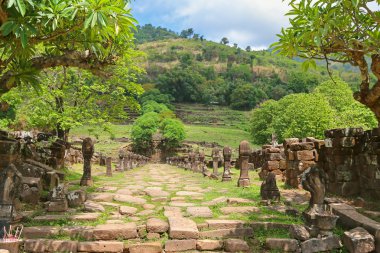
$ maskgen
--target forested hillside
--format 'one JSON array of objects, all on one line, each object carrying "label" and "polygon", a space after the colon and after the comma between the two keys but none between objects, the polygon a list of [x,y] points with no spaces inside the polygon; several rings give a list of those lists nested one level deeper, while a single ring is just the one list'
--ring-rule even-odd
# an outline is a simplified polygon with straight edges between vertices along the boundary
[{"label": "forested hillside", "polygon": [[[253,51],[249,48],[242,49],[237,45],[230,46],[227,38],[222,38],[220,43],[208,41],[190,29],[182,31],[180,35],[161,27],[157,28],[150,25],[141,26],[136,36],[139,49],[146,53],[146,59],[144,63],[146,74],[139,80],[146,90],[156,88],[165,94],[170,94],[175,102],[200,103],[226,105],[234,109],[249,110],[265,100],[272,99],[277,100],[289,94],[296,93],[309,93],[321,82],[329,79],[329,74],[326,68],[321,64],[305,73],[302,68],[303,63],[299,60],[294,60],[273,54],[267,50]],[[331,66],[331,73],[339,76],[353,87],[359,83],[359,74],[348,65],[335,64]]]}]

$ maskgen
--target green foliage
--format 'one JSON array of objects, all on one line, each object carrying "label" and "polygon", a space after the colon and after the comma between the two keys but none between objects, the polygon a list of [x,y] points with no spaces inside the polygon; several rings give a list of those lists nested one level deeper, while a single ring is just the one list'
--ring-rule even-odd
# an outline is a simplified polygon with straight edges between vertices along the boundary
[{"label": "green foliage", "polygon": [[179,120],[175,119],[167,118],[162,121],[161,126],[161,131],[166,141],[165,140],[164,146],[169,149],[171,148],[178,147],[181,143],[185,139],[186,135],[183,123]]},{"label": "green foliage", "polygon": [[249,83],[245,83],[240,85],[232,91],[231,97],[231,101],[230,105],[232,109],[248,110],[252,108],[267,98],[267,95],[260,89],[256,87]]},{"label": "green foliage", "polygon": [[149,101],[154,101],[158,103],[165,104],[169,109],[171,106],[171,102],[173,101],[173,97],[171,95],[167,94],[163,94],[157,89],[151,89],[151,90],[144,92],[139,99],[140,103],[143,104],[144,104]]},{"label": "green foliage", "polygon": [[278,101],[268,101],[261,104],[259,108],[253,110],[251,120],[251,134],[256,144],[263,144],[268,142],[272,133],[278,134],[280,142],[285,138],[295,137],[302,138],[310,136],[323,139],[324,137],[324,130],[333,128],[348,127],[363,127],[366,129],[376,127],[377,123],[376,119],[371,111],[363,106],[353,99],[352,92],[347,84],[340,80],[324,82],[317,87],[313,93],[307,94],[294,94],[286,96]]},{"label": "green foliage", "polygon": [[152,137],[157,131],[159,127],[160,123],[160,119],[158,114],[154,112],[148,112],[139,117],[134,123],[132,127],[131,134],[132,139],[136,147],[142,149],[148,149],[151,147],[152,143]]},{"label": "green foliage", "polygon": [[175,32],[165,28],[160,27],[156,27],[150,24],[147,24],[143,26],[137,26],[137,31],[135,34],[136,42],[139,44],[147,42],[176,38],[180,37]]},{"label": "green foliage", "polygon": [[2,76],[0,87],[3,93],[13,87],[24,83],[37,85],[39,72],[43,69],[58,66],[73,66],[88,69],[97,74],[102,75],[106,73],[104,67],[114,62],[117,58],[123,55],[125,50],[130,47],[135,20],[133,19],[127,6],[128,1],[122,0],[61,0],[41,1],[19,0],[9,0],[2,3],[2,17],[0,48],[0,76]]},{"label": "green foliage", "polygon": [[14,127],[29,129],[35,128],[46,131],[62,130],[68,133],[71,128],[87,124],[98,124],[105,125],[110,122],[123,122],[128,116],[125,110],[126,106],[133,111],[139,109],[139,105],[136,99],[142,92],[141,86],[135,83],[136,77],[142,73],[142,69],[135,65],[135,59],[137,52],[130,50],[124,59],[119,61],[118,64],[110,69],[113,73],[112,77],[107,80],[103,80],[86,71],[75,68],[65,68],[59,67],[54,70],[44,71],[41,77],[40,91],[38,93],[33,89],[28,86],[20,86],[13,89],[2,96],[2,100],[16,108],[15,119],[12,123]]},{"label": "green foliage", "polygon": [[160,113],[165,111],[169,111],[168,107],[164,104],[158,103],[156,101],[152,101],[146,101],[142,106],[142,110],[143,114],[150,112]]}]

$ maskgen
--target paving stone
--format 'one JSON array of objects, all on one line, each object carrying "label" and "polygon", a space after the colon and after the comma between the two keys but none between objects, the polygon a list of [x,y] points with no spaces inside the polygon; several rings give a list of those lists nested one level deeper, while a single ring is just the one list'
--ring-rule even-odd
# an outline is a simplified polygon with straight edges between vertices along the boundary
[{"label": "paving stone", "polygon": [[160,238],[160,234],[158,233],[147,233],[146,238],[149,240],[155,240]]},{"label": "paving stone", "polygon": [[113,207],[117,208],[122,205],[119,204],[110,202],[98,202],[104,206]]},{"label": "paving stone", "polygon": [[301,243],[301,247],[302,253],[311,253],[329,251],[336,249],[338,249],[342,247],[342,245],[338,236],[334,235],[321,239],[317,238],[313,238]]},{"label": "paving stone", "polygon": [[168,197],[156,197],[151,199],[153,203],[154,202],[167,202],[168,201]]},{"label": "paving stone", "polygon": [[234,214],[238,213],[243,214],[257,213],[260,212],[260,208],[253,206],[240,206],[238,207],[223,207],[220,209],[223,214]]},{"label": "paving stone", "polygon": [[247,252],[249,251],[249,247],[247,243],[247,242],[244,241],[239,239],[227,239],[225,242],[224,247],[226,252]]},{"label": "paving stone", "polygon": [[299,250],[299,246],[298,241],[294,239],[282,238],[267,238],[266,241],[266,248],[270,249],[271,250],[278,250],[282,252],[298,252]]},{"label": "paving stone", "polygon": [[194,239],[189,239],[185,240],[170,240],[166,241],[165,246],[165,251],[168,252],[174,252],[190,250],[195,250],[196,248],[196,240]]},{"label": "paving stone", "polygon": [[94,242],[79,242],[78,245],[78,252],[83,252],[102,253],[106,253],[104,252],[111,253],[122,253],[124,249],[124,245],[123,242],[115,241],[98,241]]},{"label": "paving stone", "polygon": [[194,203],[178,202],[170,202],[169,205],[179,207],[184,207],[195,206],[195,205]]},{"label": "paving stone", "polygon": [[68,235],[73,238],[79,238],[77,237],[83,238],[86,240],[92,240],[93,238],[93,236],[92,231],[93,227],[87,226],[73,226],[69,227],[63,227],[61,231],[62,234]]},{"label": "paving stone", "polygon": [[128,247],[129,253],[160,253],[162,252],[162,248],[161,243],[157,242],[152,242],[154,243],[147,243],[135,244]]},{"label": "paving stone", "polygon": [[245,222],[240,220],[207,220],[205,221],[209,229],[227,229],[236,228],[240,228],[244,227]]},{"label": "paving stone", "polygon": [[120,195],[132,195],[133,193],[130,189],[124,188],[125,189],[121,189],[117,190],[115,194]]},{"label": "paving stone", "polygon": [[171,200],[173,202],[184,202],[186,199],[186,197],[172,197]]},{"label": "paving stone", "polygon": [[137,213],[138,209],[134,207],[124,206],[120,206],[119,210],[120,214],[124,215],[131,216]]},{"label": "paving stone", "polygon": [[89,200],[100,202],[112,202],[113,199],[115,195],[114,193],[93,193],[94,194],[90,194],[88,197]]},{"label": "paving stone", "polygon": [[136,204],[142,205],[146,203],[146,200],[142,198],[132,196],[128,195],[115,195],[114,200],[116,201],[123,202],[127,203]]},{"label": "paving stone", "polygon": [[175,194],[178,196],[190,196],[192,197],[197,196],[201,196],[205,195],[203,193],[188,191],[179,191]]},{"label": "paving stone", "polygon": [[221,229],[205,231],[201,231],[199,234],[200,239],[201,238],[212,238],[210,239],[219,238],[234,238],[249,237],[253,237],[253,233],[254,233],[252,228],[233,228],[231,229]]},{"label": "paving stone", "polygon": [[86,201],[84,204],[84,210],[88,212],[105,212],[105,208],[100,204],[92,201]]},{"label": "paving stone", "polygon": [[199,232],[195,222],[190,219],[183,218],[179,217],[169,217],[169,237],[173,239],[197,239],[199,236]]},{"label": "paving stone", "polygon": [[124,224],[126,223],[122,220],[121,220],[115,219],[117,220],[108,220],[107,219],[106,224]]},{"label": "paving stone", "polygon": [[153,210],[144,210],[136,214],[138,216],[148,216],[153,214],[156,212]]},{"label": "paving stone", "polygon": [[205,202],[201,204],[203,205],[212,206],[222,203],[226,203],[227,199],[226,197],[219,197],[217,198],[216,198],[208,202]]},{"label": "paving stone", "polygon": [[151,197],[167,197],[171,194],[167,193],[169,192],[163,191],[161,187],[149,187],[144,190],[147,195]]},{"label": "paving stone", "polygon": [[154,209],[157,207],[155,205],[151,204],[144,204],[143,207],[145,209]]},{"label": "paving stone", "polygon": [[127,223],[125,224],[108,224],[100,225],[96,226],[93,230],[93,236],[95,240],[107,240],[126,239],[138,238],[137,227],[135,223]]},{"label": "paving stone", "polygon": [[26,239],[30,239],[45,238],[58,235],[60,231],[60,228],[58,227],[46,226],[37,226],[33,227],[25,227],[23,230],[23,237]]},{"label": "paving stone", "polygon": [[241,204],[254,203],[254,201],[248,199],[240,198],[228,198],[227,201],[227,203],[232,205],[233,204]]},{"label": "paving stone", "polygon": [[187,209],[187,213],[194,217],[199,217],[208,218],[213,217],[213,214],[209,207],[188,207]]},{"label": "paving stone", "polygon": [[255,230],[261,229],[268,230],[277,229],[281,229],[290,230],[291,224],[286,224],[275,222],[250,222],[249,225],[251,227]]},{"label": "paving stone", "polygon": [[197,240],[196,247],[197,250],[205,251],[206,250],[221,250],[223,247],[223,241],[215,240]]},{"label": "paving stone", "polygon": [[117,187],[111,186],[103,186],[96,189],[98,190],[96,191],[101,192],[107,192],[116,191],[117,189]]},{"label": "paving stone", "polygon": [[358,227],[357,228],[344,232],[343,237],[343,243],[344,245],[350,253],[364,253],[371,252],[375,250],[375,243],[374,236],[373,236],[367,232],[364,228]]},{"label": "paving stone", "polygon": [[150,218],[152,219],[148,219],[146,224],[147,228],[147,231],[153,233],[164,233],[168,231],[169,229],[169,223],[160,219],[156,218]]}]

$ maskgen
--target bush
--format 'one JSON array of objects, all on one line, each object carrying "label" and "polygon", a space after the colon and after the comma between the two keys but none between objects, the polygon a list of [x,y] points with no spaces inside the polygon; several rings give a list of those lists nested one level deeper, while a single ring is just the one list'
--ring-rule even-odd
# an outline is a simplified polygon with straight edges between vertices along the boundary
[{"label": "bush", "polygon": [[161,132],[162,132],[165,139],[165,144],[164,144],[167,149],[170,149],[179,146],[182,141],[184,141],[184,140],[186,136],[184,127],[183,123],[179,120],[175,119],[171,119],[167,118],[168,119],[163,120],[161,124]]},{"label": "bush", "polygon": [[137,149],[148,149],[151,147],[152,143],[152,137],[157,131],[159,127],[160,121],[159,115],[157,113],[153,112],[148,112],[138,118],[135,122],[132,127],[131,133],[131,137],[133,141],[134,145]]}]

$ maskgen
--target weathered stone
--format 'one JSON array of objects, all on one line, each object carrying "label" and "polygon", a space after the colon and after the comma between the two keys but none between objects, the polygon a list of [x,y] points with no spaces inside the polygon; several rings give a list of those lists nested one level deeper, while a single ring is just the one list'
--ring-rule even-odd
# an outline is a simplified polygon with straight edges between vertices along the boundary
[{"label": "weathered stone", "polygon": [[98,241],[94,242],[79,242],[78,245],[78,252],[83,252],[102,253],[106,253],[104,252],[111,253],[122,253],[124,249],[124,245],[123,242],[113,241]]},{"label": "weathered stone", "polygon": [[147,230],[148,232],[157,233],[164,233],[168,231],[169,229],[169,225],[167,222],[160,219],[154,218],[152,218],[147,220]]},{"label": "weathered stone", "polygon": [[310,234],[306,228],[302,225],[292,225],[290,228],[290,234],[291,238],[297,239],[297,240],[301,241],[305,241],[309,239],[310,238]]},{"label": "weathered stone", "polygon": [[203,193],[188,191],[179,191],[175,194],[178,196],[190,196],[192,197],[197,196],[201,196],[205,195]]},{"label": "weathered stone", "polygon": [[58,235],[60,231],[61,230],[57,227],[47,226],[36,226],[32,227],[25,227],[23,230],[23,236],[25,239],[29,239],[46,238]]},{"label": "weathered stone", "polygon": [[112,202],[115,196],[115,194],[113,193],[96,193],[89,195],[88,198],[89,199],[93,201],[102,202]]},{"label": "weathered stone", "polygon": [[236,220],[206,220],[206,223],[209,229],[227,229],[236,228],[240,228],[244,227],[244,221]]},{"label": "weathered stone", "polygon": [[249,251],[249,247],[247,243],[247,242],[244,241],[239,239],[229,239],[225,240],[225,245],[224,247],[226,252],[247,252]]},{"label": "weathered stone", "polygon": [[129,253],[160,253],[162,252],[162,248],[161,243],[157,242],[152,242],[154,243],[147,243],[135,244],[128,247]]},{"label": "weathered stone", "polygon": [[50,240],[44,239],[32,240],[30,239],[25,241],[24,246],[24,250],[27,252],[34,252],[38,253],[43,252],[71,252],[76,253],[77,251],[78,246],[78,242],[74,241],[68,241]]},{"label": "weathered stone", "polygon": [[127,203],[136,204],[142,205],[146,203],[146,200],[142,198],[132,196],[128,195],[115,195],[114,200],[116,201],[123,202]]},{"label": "weathered stone", "polygon": [[194,217],[199,217],[208,218],[213,217],[212,211],[207,207],[188,207],[187,209],[187,213]]},{"label": "weathered stone", "polygon": [[108,224],[100,225],[96,226],[93,230],[93,236],[95,240],[106,240],[125,239],[130,239],[137,238],[138,236],[136,223],[127,223],[125,224]]},{"label": "weathered stone", "polygon": [[203,251],[210,250],[221,250],[223,247],[223,242],[218,240],[197,240],[196,245],[196,249],[199,250]]},{"label": "weathered stone", "polygon": [[197,239],[199,236],[199,232],[195,222],[189,219],[178,217],[169,217],[169,234],[170,238],[175,239]]},{"label": "weathered stone", "polygon": [[[158,233],[148,233],[147,232],[146,237],[148,240],[153,240],[158,239],[160,238],[160,234]],[[142,237],[141,234],[140,237]]]},{"label": "weathered stone", "polygon": [[165,246],[165,251],[168,252],[174,252],[190,250],[195,250],[196,248],[196,242],[198,242],[194,239],[188,239],[186,240],[170,240],[166,241]]},{"label": "weathered stone", "polygon": [[228,198],[227,201],[227,203],[231,205],[236,204],[245,204],[254,203],[254,201],[248,199],[240,198]]},{"label": "weathered stone", "polygon": [[294,239],[274,238],[267,238],[266,241],[266,248],[270,249],[271,250],[278,250],[282,252],[298,252],[299,248],[299,246],[298,241]]},{"label": "weathered stone", "polygon": [[290,229],[291,225],[290,224],[286,224],[274,222],[252,222],[250,223],[250,227],[251,227],[255,230],[261,229],[266,230],[279,229],[283,229],[287,230]]},{"label": "weathered stone", "polygon": [[260,212],[260,208],[252,206],[240,206],[238,207],[223,207],[220,209],[223,214],[229,214],[238,213],[243,214],[256,213]]},{"label": "weathered stone", "polygon": [[249,158],[251,151],[248,141],[242,141],[239,146],[239,158],[240,172],[240,176],[238,182],[238,187],[248,187],[250,184],[249,171],[249,167],[248,162],[249,164]]},{"label": "weathered stone", "polygon": [[358,227],[357,228],[344,232],[343,239],[343,243],[344,245],[350,253],[364,253],[371,252],[375,250],[375,243],[374,236],[373,236],[367,232],[364,228]]},{"label": "weathered stone", "polygon": [[67,198],[69,207],[74,208],[82,206],[86,200],[86,192],[82,190],[78,190],[70,192],[67,194]]},{"label": "weathered stone", "polygon": [[149,187],[144,190],[148,196],[153,197],[165,197],[169,196],[169,193],[165,191],[161,190],[163,189],[159,187]]},{"label": "weathered stone", "polygon": [[119,209],[120,214],[124,215],[131,216],[137,213],[138,209],[134,207],[124,206],[120,206]]},{"label": "weathered stone", "polygon": [[84,210],[88,212],[105,212],[105,208],[100,204],[92,201],[86,201],[84,204]]},{"label": "weathered stone", "polygon": [[92,138],[86,138],[83,140],[82,147],[82,151],[84,162],[83,171],[83,175],[81,179],[80,184],[82,186],[92,186],[93,182],[91,174],[91,159],[94,153],[94,145],[91,139]]},{"label": "weathered stone", "polygon": [[251,228],[233,228],[231,229],[221,229],[205,231],[201,231],[199,234],[200,239],[201,238],[212,238],[210,239],[217,238],[233,238],[252,237],[253,235],[253,229]]},{"label": "weathered stone", "polygon": [[303,253],[311,253],[328,251],[341,248],[343,246],[342,245],[338,236],[332,235],[334,236],[329,236],[321,239],[315,238],[313,238],[301,243],[301,248]]}]

